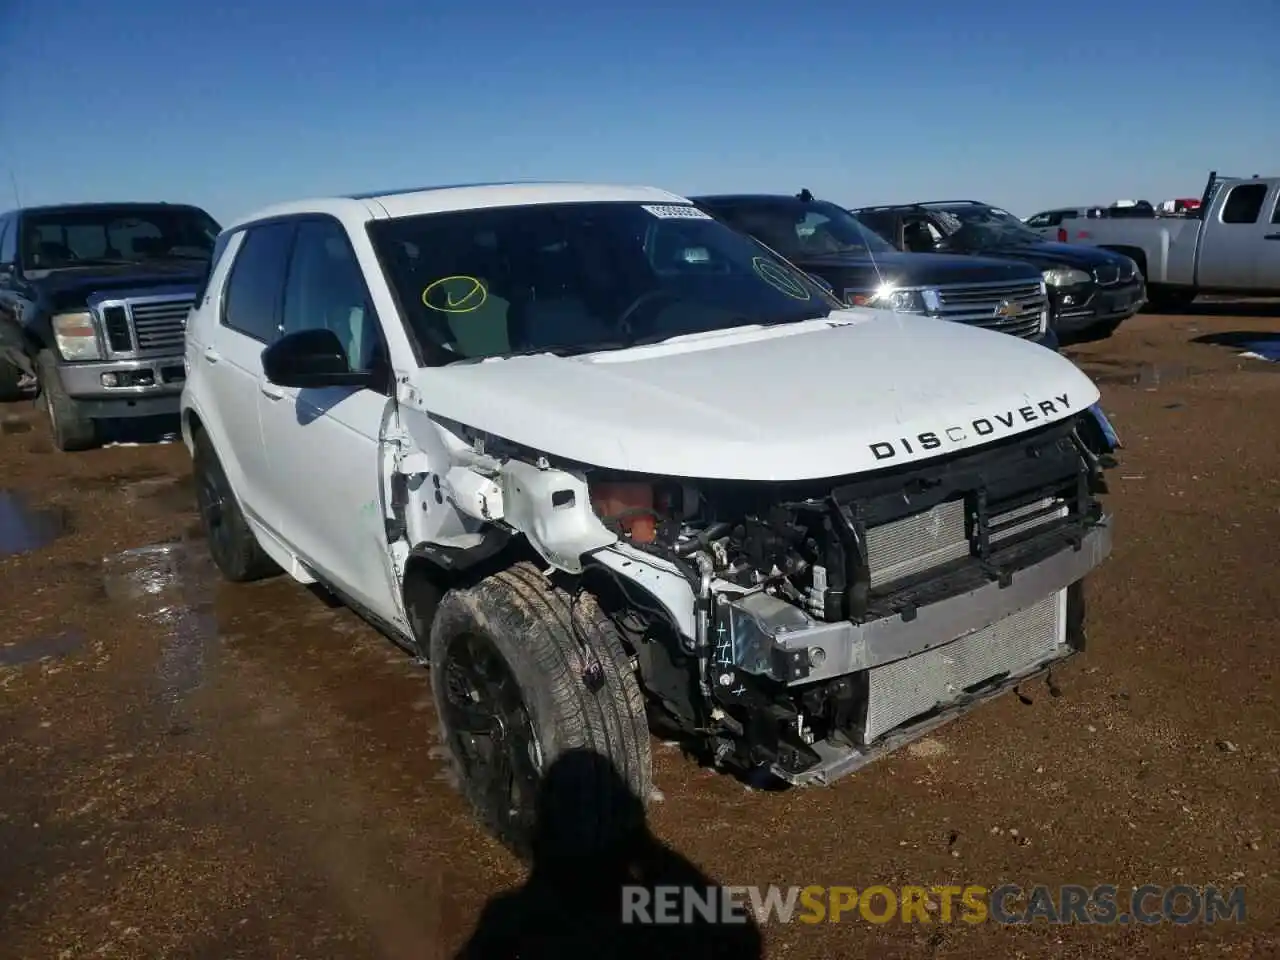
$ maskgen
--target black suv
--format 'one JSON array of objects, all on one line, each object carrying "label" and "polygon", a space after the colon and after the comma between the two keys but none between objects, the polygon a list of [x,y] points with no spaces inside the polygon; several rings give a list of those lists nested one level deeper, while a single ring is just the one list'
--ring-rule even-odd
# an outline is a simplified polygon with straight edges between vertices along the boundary
[{"label": "black suv", "polygon": [[199,207],[162,203],[102,203],[23,208],[0,215],[0,401],[17,399],[37,387],[50,417],[55,446],[62,450],[84,449],[97,444],[100,419],[176,414],[184,378],[184,337],[186,316],[206,275],[219,224]]},{"label": "black suv", "polygon": [[1010,213],[979,201],[947,201],[857,208],[850,212],[900,250],[932,254],[940,252],[1010,258],[1027,262],[1043,272],[1052,308],[1052,327],[1063,341],[1074,338],[1093,339],[1108,336],[1126,319],[1139,311],[1147,300],[1143,275],[1132,259],[1098,247],[1048,242]]},{"label": "black suv", "polygon": [[852,306],[865,306],[926,315],[1006,332],[1057,349],[1057,340],[1049,326],[1047,296],[1039,271],[1019,261],[939,255],[924,257],[898,251],[849,212],[804,190],[796,195],[748,194],[702,196],[689,198],[703,210],[763,244],[831,288],[838,297]]}]

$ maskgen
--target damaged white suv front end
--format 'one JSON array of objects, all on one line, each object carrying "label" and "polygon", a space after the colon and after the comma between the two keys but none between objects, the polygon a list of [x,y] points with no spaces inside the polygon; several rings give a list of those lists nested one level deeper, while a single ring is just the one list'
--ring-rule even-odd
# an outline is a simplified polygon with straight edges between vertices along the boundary
[{"label": "damaged white suv front end", "polygon": [[[443,735],[461,771],[464,791],[490,826],[518,849],[529,849],[538,787],[581,750],[605,759],[632,796],[648,797],[648,722],[676,729],[722,765],[769,772],[796,784],[825,783],[1053,665],[1083,647],[1083,579],[1110,551],[1110,521],[1097,499],[1116,439],[1098,410],[1096,386],[1064,357],[1011,336],[925,318],[843,307],[797,269],[674,196],[645,188],[520,185],[367,197],[367,217],[336,201],[388,346],[368,487],[351,496],[349,519],[371,504],[385,551],[386,596],[354,604],[429,661]],[[285,335],[263,352],[264,380],[287,387],[379,389],[344,363],[322,336]],[[342,555],[305,554],[246,503],[256,546],[300,579],[318,579],[343,594]],[[312,482],[326,482],[323,459]]]}]

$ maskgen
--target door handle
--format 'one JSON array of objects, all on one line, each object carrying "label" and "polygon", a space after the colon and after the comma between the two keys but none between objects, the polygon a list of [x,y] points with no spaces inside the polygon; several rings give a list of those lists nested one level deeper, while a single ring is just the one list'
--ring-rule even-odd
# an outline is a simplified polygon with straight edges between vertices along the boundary
[{"label": "door handle", "polygon": [[263,382],[260,386],[262,394],[272,400],[278,400],[283,398],[284,393],[281,388],[267,382]]},{"label": "door handle", "polygon": [[220,354],[212,347],[206,347],[203,352],[203,356],[205,360],[211,363],[217,363],[220,359]]},{"label": "door handle", "polygon": [[1280,233],[1274,233],[1272,234],[1264,235],[1264,240],[1273,240],[1280,241]]}]

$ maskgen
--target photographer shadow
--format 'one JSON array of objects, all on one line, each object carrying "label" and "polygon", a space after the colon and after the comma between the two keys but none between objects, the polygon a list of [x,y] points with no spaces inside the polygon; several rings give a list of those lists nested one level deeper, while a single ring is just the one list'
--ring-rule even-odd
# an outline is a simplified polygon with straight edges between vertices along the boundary
[{"label": "photographer shadow", "polygon": [[[735,919],[710,921],[694,910],[686,923],[678,899],[670,910],[681,922],[642,922],[648,918],[661,919],[662,909],[654,894],[655,888],[674,887],[693,890],[701,897],[715,883],[696,866],[654,837],[647,826],[643,806],[607,758],[584,748],[560,755],[544,776],[538,797],[536,826],[528,854],[531,866],[527,881],[517,890],[495,896],[483,909],[471,937],[455,960],[496,960],[500,958],[575,957],[585,960],[687,956],[741,960],[757,960],[764,955],[760,927],[740,906]],[[637,904],[641,911],[626,918],[625,904]]]}]

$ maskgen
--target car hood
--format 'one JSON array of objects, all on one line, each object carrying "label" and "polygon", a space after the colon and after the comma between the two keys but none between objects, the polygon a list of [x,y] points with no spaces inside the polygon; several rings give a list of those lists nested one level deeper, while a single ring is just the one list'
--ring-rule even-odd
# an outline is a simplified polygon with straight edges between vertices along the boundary
[{"label": "car hood", "polygon": [[1050,242],[1024,244],[1010,244],[1005,246],[985,247],[979,253],[984,257],[996,257],[1016,259],[1033,264],[1041,269],[1063,266],[1087,270],[1104,265],[1114,265],[1119,262],[1120,255],[1098,247]]},{"label": "car hood", "polygon": [[600,467],[677,477],[782,481],[841,476],[928,459],[1021,433],[1085,410],[1099,399],[1098,389],[1073,363],[1048,349],[1005,334],[932,319],[875,310],[834,311],[827,319],[693,335],[656,345],[564,358],[535,355],[415,370],[398,392],[401,403],[442,420],[453,421],[556,457]]},{"label": "car hood", "polygon": [[841,292],[841,285],[863,289],[873,289],[880,284],[889,284],[900,287],[941,286],[971,283],[1039,281],[1038,272],[1024,262],[976,256],[895,252],[891,254],[878,253],[874,256],[842,254],[793,258],[792,262],[807,272],[824,278]]},{"label": "car hood", "polygon": [[196,262],[148,263],[144,264],[57,270],[31,276],[30,283],[46,295],[56,310],[82,308],[94,298],[134,291],[156,293],[169,290],[194,292],[205,276],[207,265]]}]

